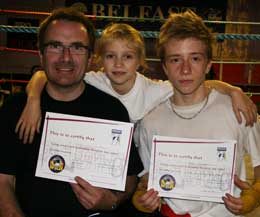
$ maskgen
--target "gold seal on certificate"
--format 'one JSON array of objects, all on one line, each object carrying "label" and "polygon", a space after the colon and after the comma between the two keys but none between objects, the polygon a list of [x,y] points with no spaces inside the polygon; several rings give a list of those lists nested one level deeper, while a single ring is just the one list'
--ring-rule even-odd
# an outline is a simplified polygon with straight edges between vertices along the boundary
[{"label": "gold seal on certificate", "polygon": [[52,172],[57,173],[61,172],[64,169],[65,165],[65,161],[63,157],[58,155],[55,155],[51,157],[49,161],[49,168]]},{"label": "gold seal on certificate", "polygon": [[160,182],[160,186],[163,190],[167,191],[171,191],[175,186],[175,180],[173,176],[169,174],[165,174],[167,175],[163,175],[160,179],[159,184]]}]

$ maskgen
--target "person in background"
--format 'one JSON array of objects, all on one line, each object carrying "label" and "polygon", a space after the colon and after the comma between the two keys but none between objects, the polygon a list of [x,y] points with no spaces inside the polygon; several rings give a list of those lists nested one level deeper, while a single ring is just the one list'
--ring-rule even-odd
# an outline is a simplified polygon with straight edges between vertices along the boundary
[{"label": "person in background", "polygon": [[[146,154],[141,156],[145,169],[149,166],[152,141],[153,135],[175,137],[224,140],[237,140],[237,156],[235,170],[236,175],[235,180],[236,185],[233,196],[227,193],[223,198],[223,204],[203,201],[175,199],[173,198],[162,198],[162,203],[156,191],[150,189],[138,198],[139,205],[147,209],[153,210],[161,206],[160,211],[162,216],[173,217],[187,217],[194,216],[199,217],[218,216],[225,217],[245,214],[251,211],[260,204],[260,125],[259,120],[251,127],[246,127],[244,117],[241,125],[238,123],[232,109],[231,99],[214,89],[209,89],[205,82],[205,77],[211,67],[213,37],[211,32],[206,26],[201,18],[190,10],[183,13],[170,14],[170,16],[161,27],[157,46],[159,56],[161,60],[163,68],[174,89],[174,95],[169,98],[144,117],[140,124],[140,144],[139,149]],[[245,184],[246,174],[244,157],[245,153],[249,153],[254,169],[255,181],[252,186]],[[137,186],[145,186],[148,182],[143,178],[143,184]]]},{"label": "person in background", "polygon": [[[0,156],[0,216],[27,217],[55,217],[68,216],[75,217],[98,216],[122,216],[119,212],[120,208],[131,196],[136,188],[137,174],[141,172],[143,168],[138,154],[135,145],[131,146],[125,191],[117,191],[96,187],[80,177],[75,177],[76,184],[36,177],[35,173],[43,123],[32,144],[24,146],[14,131],[15,127],[28,97],[24,93],[10,97],[1,109],[0,114],[1,123],[0,130],[0,135],[3,141]],[[56,10],[42,22],[39,29],[38,38],[41,62],[46,73],[48,82],[42,91],[40,108],[42,112],[41,120],[43,120],[47,111],[67,114],[129,122],[128,112],[119,100],[84,82],[83,78],[92,57],[92,52],[95,39],[95,34],[93,26],[83,14],[71,8],[61,8]]]}]

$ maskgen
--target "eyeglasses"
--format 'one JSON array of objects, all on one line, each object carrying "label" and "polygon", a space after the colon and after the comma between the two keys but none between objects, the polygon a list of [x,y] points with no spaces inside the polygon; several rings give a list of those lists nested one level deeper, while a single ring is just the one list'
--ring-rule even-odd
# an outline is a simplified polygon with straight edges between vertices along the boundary
[{"label": "eyeglasses", "polygon": [[48,42],[50,43],[45,43],[44,46],[46,50],[46,52],[51,53],[59,54],[63,54],[65,49],[69,49],[70,54],[75,55],[83,55],[88,54],[88,56],[91,52],[90,48],[87,46],[77,42],[78,43],[73,43],[70,45],[66,46],[59,42]]}]

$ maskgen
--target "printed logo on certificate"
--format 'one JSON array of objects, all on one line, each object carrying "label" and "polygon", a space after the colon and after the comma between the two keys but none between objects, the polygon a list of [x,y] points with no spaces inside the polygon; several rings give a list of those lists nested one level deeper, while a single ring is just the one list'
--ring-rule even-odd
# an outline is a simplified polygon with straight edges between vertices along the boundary
[{"label": "printed logo on certificate", "polygon": [[130,123],[92,118],[54,113],[47,112],[45,119],[36,171],[36,176],[68,182],[75,182],[74,177],[79,176],[95,186],[105,188],[124,191],[125,187],[129,157],[133,131],[133,124]]},{"label": "printed logo on certificate", "polygon": [[159,196],[164,197],[194,200],[199,200],[223,203],[222,197],[227,193],[233,194],[233,187],[234,189],[233,179],[235,171],[236,147],[236,141],[232,140],[214,140],[192,139],[172,137],[154,136],[153,140],[149,176],[148,189],[153,188],[159,192]]}]

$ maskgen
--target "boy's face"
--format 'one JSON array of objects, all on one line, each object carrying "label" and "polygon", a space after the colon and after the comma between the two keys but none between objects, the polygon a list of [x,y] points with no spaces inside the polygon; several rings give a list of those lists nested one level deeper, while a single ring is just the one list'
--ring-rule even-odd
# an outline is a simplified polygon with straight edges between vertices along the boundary
[{"label": "boy's face", "polygon": [[202,88],[206,73],[208,73],[211,67],[211,63],[207,56],[206,45],[201,41],[195,38],[177,39],[171,38],[165,45],[165,60],[163,66],[165,72],[173,86],[175,91],[175,94],[180,95],[190,95],[196,94],[198,90]]},{"label": "boy's face", "polygon": [[131,47],[131,42],[124,40],[119,39],[115,39],[110,42],[106,44],[103,50],[102,59],[102,66],[104,67],[104,71],[111,82],[112,87],[120,94],[124,94],[131,90],[135,82],[136,75],[136,71],[140,64],[139,57],[136,50],[132,45]]}]

